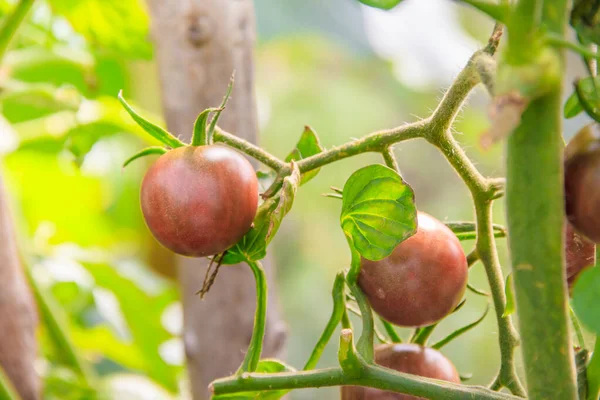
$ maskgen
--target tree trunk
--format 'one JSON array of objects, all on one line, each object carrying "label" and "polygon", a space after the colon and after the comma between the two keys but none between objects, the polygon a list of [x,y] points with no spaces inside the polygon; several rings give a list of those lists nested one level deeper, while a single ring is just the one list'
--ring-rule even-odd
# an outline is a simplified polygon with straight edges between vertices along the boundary
[{"label": "tree trunk", "polygon": [[37,353],[37,346],[35,334],[37,322],[37,316],[31,292],[23,272],[17,249],[14,229],[9,210],[7,194],[0,175],[0,336],[0,365],[23,400],[35,400],[40,398],[40,388],[39,379],[34,368],[34,363]]},{"label": "tree trunk", "polygon": [[[161,81],[163,106],[168,129],[182,139],[190,140],[195,117],[205,108],[218,106],[224,96],[231,74],[235,69],[235,84],[231,99],[221,117],[219,125],[247,140],[255,142],[257,138],[257,120],[254,87],[253,47],[255,38],[255,24],[252,0],[148,0],[152,23],[152,30]],[[213,379],[234,373],[240,365],[251,337],[255,305],[255,285],[250,268],[244,265],[222,267],[215,283],[203,301],[195,293],[201,288],[207,264],[206,260],[179,257],[178,263],[184,310],[184,342],[192,391],[194,400],[209,398],[207,386]],[[271,282],[264,356],[275,356],[283,346],[285,335],[284,325],[279,319]],[[272,281],[274,271],[267,261],[264,268]]]}]

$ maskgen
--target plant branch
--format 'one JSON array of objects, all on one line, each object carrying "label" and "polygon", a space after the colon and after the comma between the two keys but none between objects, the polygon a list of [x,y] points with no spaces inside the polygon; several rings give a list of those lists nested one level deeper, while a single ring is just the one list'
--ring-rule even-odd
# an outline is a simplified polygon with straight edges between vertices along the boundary
[{"label": "plant branch", "polygon": [[365,364],[359,377],[350,377],[340,368],[330,368],[299,372],[266,374],[258,373],[251,373],[219,379],[213,382],[210,388],[215,395],[220,395],[238,392],[309,388],[314,387],[326,387],[348,385],[355,385],[364,386],[413,395],[430,399],[457,400],[516,400],[521,398],[507,394],[496,392],[483,387],[469,386],[436,380],[398,372],[372,365]]},{"label": "plant branch", "polygon": [[399,173],[400,171],[393,149],[391,146],[389,146],[381,152],[385,163],[388,167]]},{"label": "plant branch", "polygon": [[287,164],[259,147],[241,138],[227,132],[216,126],[213,136],[213,141],[224,143],[252,157],[276,171],[279,172],[288,168]]},{"label": "plant branch", "polygon": [[252,270],[256,283],[256,307],[253,331],[250,343],[244,360],[238,371],[238,374],[255,371],[261,356],[266,324],[267,298],[267,282],[265,273],[259,261],[246,261]]},{"label": "plant branch", "polygon": [[34,3],[34,0],[20,0],[9,15],[4,18],[0,27],[0,62],[7,51],[8,45]]}]

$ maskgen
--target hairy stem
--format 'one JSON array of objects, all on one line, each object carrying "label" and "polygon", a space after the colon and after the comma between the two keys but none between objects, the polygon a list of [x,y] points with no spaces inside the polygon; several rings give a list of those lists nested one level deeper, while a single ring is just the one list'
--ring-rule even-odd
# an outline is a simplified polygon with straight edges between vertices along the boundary
[{"label": "hairy stem", "polygon": [[[577,394],[572,349],[568,326],[568,309],[563,262],[563,226],[564,214],[562,157],[563,147],[561,124],[561,96],[559,86],[551,93],[532,102],[522,117],[521,124],[509,138],[507,148],[507,217],[514,279],[516,310],[520,321],[522,343],[529,398],[534,399],[558,398],[567,400],[576,398]],[[543,365],[553,365],[550,369]]]},{"label": "hairy stem", "polygon": [[477,228],[478,232],[476,245],[477,253],[485,268],[494,302],[495,312],[499,329],[499,343],[501,358],[501,365],[497,381],[500,387],[507,387],[513,394],[524,396],[525,392],[517,376],[514,360],[514,352],[519,343],[518,336],[509,316],[503,316],[506,300],[503,276],[497,253],[496,243],[493,239],[492,214],[492,201],[487,199],[477,199],[475,204],[478,224]]},{"label": "hairy stem", "polygon": [[388,147],[382,151],[382,155],[385,163],[388,167],[394,170],[399,173],[399,167],[396,158],[394,154],[393,149],[390,145],[389,147]]},{"label": "hairy stem", "polygon": [[313,387],[326,387],[346,385],[357,385],[364,386],[413,395],[435,400],[516,400],[521,398],[507,394],[496,392],[482,387],[468,386],[420,377],[413,375],[395,372],[391,370],[372,365],[365,364],[360,375],[351,378],[340,368],[331,368],[290,373],[264,374],[252,373],[220,379],[213,382],[210,387],[214,394],[218,395],[246,391],[297,389]]},{"label": "hairy stem", "polygon": [[[544,95],[531,101],[521,118],[520,124],[507,141],[507,216],[514,281],[516,310],[519,319],[524,363],[529,398],[534,400],[551,398],[574,399],[578,397],[573,350],[569,329],[568,306],[564,267],[563,227],[564,221],[562,111],[562,76],[558,73],[551,82],[543,74],[538,77],[547,88]],[[540,7],[544,27],[553,34],[565,36],[569,2],[565,0],[545,1],[521,0],[520,4],[533,3]],[[510,42],[506,53],[515,52],[515,48],[524,45]],[[558,59],[564,64],[563,50],[554,49]],[[529,61],[535,66],[535,58],[526,58],[525,67]],[[549,370],[542,365],[553,365]],[[540,28],[534,24],[531,30]]]},{"label": "hairy stem", "polygon": [[216,127],[213,136],[213,140],[216,142],[221,142],[226,144],[231,147],[235,148],[254,158],[260,162],[278,172],[285,170],[288,166],[286,163],[257,146],[247,141],[225,131],[218,127]]},{"label": "hairy stem", "polygon": [[258,365],[261,356],[266,324],[267,298],[267,282],[264,270],[259,261],[246,261],[252,270],[256,283],[256,309],[255,313],[254,326],[251,339],[246,355],[240,368],[238,374],[255,371]]},{"label": "hairy stem", "polygon": [[9,15],[4,18],[0,27],[0,62],[6,52],[6,51],[11,40],[34,3],[34,0],[20,0]]}]

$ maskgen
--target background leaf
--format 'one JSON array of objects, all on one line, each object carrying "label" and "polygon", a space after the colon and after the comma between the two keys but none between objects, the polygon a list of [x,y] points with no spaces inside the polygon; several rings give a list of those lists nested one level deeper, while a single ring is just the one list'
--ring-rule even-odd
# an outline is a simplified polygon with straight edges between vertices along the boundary
[{"label": "background leaf", "polygon": [[[599,108],[600,104],[600,77],[588,77],[578,81],[577,84],[579,87],[580,92],[584,97],[588,104],[595,109]],[[580,114],[584,109],[576,92],[574,92],[569,97],[565,103],[564,110],[564,118],[572,118]]]},{"label": "background leaf", "polygon": [[391,9],[400,3],[403,0],[358,0],[362,3],[369,6],[373,7],[387,10]]},{"label": "background leaf", "polygon": [[343,190],[343,203],[341,217],[341,226],[346,235],[352,238],[352,242],[362,256],[370,260],[379,260],[389,255],[398,244],[415,233],[417,227],[416,210],[413,191],[396,172],[386,166],[375,164],[360,169],[353,173],[347,181]]},{"label": "background leaf", "polygon": [[582,324],[589,328],[598,335],[600,332],[600,307],[598,307],[598,299],[600,299],[600,268],[596,267],[585,269],[576,280],[573,292],[573,307]]},{"label": "background leaf", "polygon": [[50,4],[54,12],[65,17],[70,23],[74,30],[83,35],[91,44],[114,52],[142,58],[149,58],[152,54],[152,49],[148,40],[149,24],[148,16],[143,7],[141,2],[137,0],[51,0]]}]

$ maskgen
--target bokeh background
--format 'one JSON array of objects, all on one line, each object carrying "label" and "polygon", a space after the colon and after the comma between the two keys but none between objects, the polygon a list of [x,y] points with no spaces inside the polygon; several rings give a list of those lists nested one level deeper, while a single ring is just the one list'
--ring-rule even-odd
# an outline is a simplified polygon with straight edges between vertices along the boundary
[{"label": "bokeh background", "polygon": [[[23,252],[36,282],[51,291],[76,343],[106,382],[108,398],[149,399],[185,398],[183,351],[180,339],[182,320],[172,256],[155,242],[144,225],[138,202],[139,184],[152,159],[139,160],[122,170],[123,161],[150,141],[121,109],[116,97],[120,88],[133,103],[157,121],[161,120],[159,84],[147,32],[148,18],[142,4],[135,1],[71,0],[48,3],[38,1],[0,68],[0,149],[4,154],[2,162]],[[256,0],[258,36],[256,52],[257,84],[261,145],[281,158],[291,150],[306,124],[314,128],[327,149],[378,129],[396,126],[428,115],[471,54],[486,41],[493,23],[474,11],[447,0],[407,0],[390,13],[364,7],[353,0],[305,0],[301,2]],[[381,160],[374,155],[363,155],[323,168],[318,176],[300,190],[295,204],[271,247],[276,263],[281,307],[289,328],[286,360],[299,368],[305,361],[327,321],[331,308],[330,290],[336,272],[349,264],[349,252],[339,224],[340,200],[322,197],[333,186],[341,187],[355,169]],[[474,220],[468,190],[437,151],[422,141],[400,143],[394,148],[404,177],[415,190],[418,207],[442,220]],[[471,384],[486,384],[495,376],[499,360],[495,317],[490,313],[481,325],[442,349],[463,374],[472,373]],[[456,136],[484,174],[502,176],[502,146],[482,151],[478,137],[488,128],[487,111],[488,95],[479,87],[471,96],[456,125]],[[44,354],[37,367],[45,377],[45,399],[86,399],[72,372],[60,366],[61,355],[49,343],[48,332],[40,332]],[[468,293],[466,306],[440,324],[433,336],[434,340],[480,317],[488,299]],[[337,399],[337,389],[293,391],[290,399]],[[477,263],[470,272],[470,284],[488,290],[483,267]],[[319,366],[336,365],[336,340],[332,341]],[[570,137],[584,121],[582,117],[566,121],[565,136]],[[580,60],[569,58],[570,76],[584,75]],[[503,206],[500,200],[494,210],[495,222],[503,223]],[[11,8],[13,1],[0,0],[0,17]],[[507,265],[505,240],[498,239],[502,262]],[[475,243],[463,242],[467,253]]]}]

